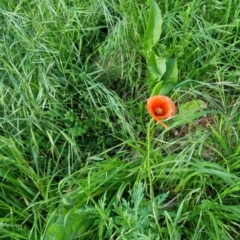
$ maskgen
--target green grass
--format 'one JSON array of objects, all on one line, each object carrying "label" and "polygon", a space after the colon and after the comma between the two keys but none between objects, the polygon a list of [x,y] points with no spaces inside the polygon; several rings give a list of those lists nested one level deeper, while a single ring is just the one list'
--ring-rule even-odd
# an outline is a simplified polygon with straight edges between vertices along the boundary
[{"label": "green grass", "polygon": [[[240,224],[240,115],[240,34],[239,30],[240,8],[237,0],[210,1],[161,1],[157,1],[163,16],[163,31],[158,49],[165,57],[178,59],[179,81],[170,95],[178,108],[188,101],[202,99],[208,107],[199,113],[190,113],[180,119],[176,117],[168,121],[169,129],[165,130],[151,120],[145,109],[148,92],[146,64],[143,54],[143,38],[147,22],[149,5],[147,1],[108,1],[104,0],[90,1],[21,1],[17,4],[12,0],[0,3],[1,32],[0,37],[0,239],[34,239],[38,240],[101,239],[238,239]],[[210,123],[201,123],[206,118]]]}]

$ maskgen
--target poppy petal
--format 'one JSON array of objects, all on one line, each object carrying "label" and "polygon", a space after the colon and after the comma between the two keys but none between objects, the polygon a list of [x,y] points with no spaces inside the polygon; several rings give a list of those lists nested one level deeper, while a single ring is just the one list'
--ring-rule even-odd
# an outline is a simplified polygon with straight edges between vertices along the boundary
[{"label": "poppy petal", "polygon": [[166,119],[171,117],[176,114],[176,109],[175,105],[171,99],[169,97],[161,95],[158,95],[148,98],[147,103],[147,109],[151,116],[163,126],[166,128],[168,126],[161,121],[160,120]]}]

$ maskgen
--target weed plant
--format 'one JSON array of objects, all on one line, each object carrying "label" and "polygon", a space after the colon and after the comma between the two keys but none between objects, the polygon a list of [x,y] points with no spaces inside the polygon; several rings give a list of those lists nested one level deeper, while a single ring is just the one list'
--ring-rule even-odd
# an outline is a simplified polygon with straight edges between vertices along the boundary
[{"label": "weed plant", "polygon": [[199,112],[171,119],[167,130],[149,120],[145,107],[148,98],[146,64],[143,54],[143,38],[148,18],[149,2],[141,0],[136,2],[123,0],[69,1],[46,0],[40,1],[10,1],[0,1],[0,167],[0,239],[68,240],[73,239],[207,239],[239,239],[240,217],[240,74],[240,34],[239,30],[240,8],[237,0],[207,1],[160,0],[156,1],[161,10],[163,18],[163,31],[157,49],[164,56],[178,59],[179,81],[170,94],[178,108],[190,100],[201,100],[208,106]]}]

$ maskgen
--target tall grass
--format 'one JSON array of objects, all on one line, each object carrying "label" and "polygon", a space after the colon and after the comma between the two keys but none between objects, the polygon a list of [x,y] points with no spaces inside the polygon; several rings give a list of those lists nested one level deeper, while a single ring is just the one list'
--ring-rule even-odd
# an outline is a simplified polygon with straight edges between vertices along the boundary
[{"label": "tall grass", "polygon": [[178,107],[192,99],[201,99],[208,106],[203,112],[186,115],[182,120],[176,117],[170,120],[170,128],[164,131],[161,126],[151,123],[144,106],[148,96],[146,81],[146,64],[143,57],[142,44],[149,8],[148,2],[142,1],[135,3],[123,0],[117,1],[21,1],[17,4],[11,0],[0,4],[1,33],[0,38],[0,180],[0,239],[232,239],[239,239],[239,193],[240,121],[239,117],[240,103],[240,63],[239,5],[237,0],[211,1],[157,1],[163,16],[163,33],[158,48],[166,57],[174,57],[178,60],[179,82],[171,94]]}]

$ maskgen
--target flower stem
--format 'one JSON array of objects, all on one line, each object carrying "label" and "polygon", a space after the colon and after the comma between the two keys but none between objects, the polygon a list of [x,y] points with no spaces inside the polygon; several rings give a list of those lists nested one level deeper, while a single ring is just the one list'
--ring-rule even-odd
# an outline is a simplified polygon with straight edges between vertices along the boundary
[{"label": "flower stem", "polygon": [[153,183],[151,171],[151,138],[152,140],[151,133],[151,127],[153,122],[153,118],[148,124],[147,135],[147,155],[146,162],[145,164],[147,165],[145,169],[147,168],[148,176],[149,185],[150,191],[150,196],[152,204],[152,209],[154,217],[158,227],[159,233],[160,231],[160,227],[158,221],[158,212],[155,198],[153,186]]}]

